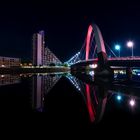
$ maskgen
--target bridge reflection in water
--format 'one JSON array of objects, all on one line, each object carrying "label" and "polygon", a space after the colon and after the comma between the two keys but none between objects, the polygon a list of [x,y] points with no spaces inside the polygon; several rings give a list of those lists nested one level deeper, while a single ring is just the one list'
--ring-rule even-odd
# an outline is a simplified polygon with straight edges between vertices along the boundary
[{"label": "bridge reflection in water", "polygon": [[[72,83],[75,83],[72,81],[76,81],[78,86],[78,88],[80,92],[83,97],[83,99],[87,108],[89,115],[90,121],[96,123],[100,121],[103,116],[105,110],[106,102],[107,104],[108,92],[108,87],[109,85],[102,82],[103,83],[94,83],[94,79],[93,76],[85,74],[86,73],[80,74],[80,73],[74,76],[70,75],[66,77],[71,80]],[[77,84],[73,84],[74,86]]]},{"label": "bridge reflection in water", "polygon": [[32,105],[33,109],[40,112],[44,111],[44,104],[45,100],[44,99],[51,90],[55,85],[62,77],[64,78],[66,77],[75,88],[78,91],[75,93],[80,93],[80,94],[85,105],[87,109],[90,122],[92,123],[94,122],[95,124],[101,121],[106,111],[106,107],[108,103],[113,98],[119,102],[125,101],[128,106],[132,108],[135,108],[137,104],[137,100],[139,100],[139,96],[140,84],[139,82],[126,81],[120,80],[122,81],[116,79],[115,81],[111,81],[108,79],[94,79],[94,71],[87,73],[78,73],[75,75],[68,74],[61,76],[63,75],[37,75],[33,76],[32,83]]},{"label": "bridge reflection in water", "polygon": [[104,113],[106,109],[106,106],[108,102],[111,98],[115,98],[119,103],[123,101],[125,105],[125,106],[129,107],[128,106],[132,109],[133,109],[136,107],[138,99],[139,101],[140,99],[140,94],[139,96],[140,86],[140,81],[130,81],[119,79],[121,78],[114,80],[116,81],[108,81],[109,79],[102,78],[96,79],[94,79],[94,72],[89,72],[88,74],[86,73],[77,73],[77,74],[72,76],[72,75],[67,76],[67,77],[76,88],[77,89],[79,90],[87,107],[88,113],[89,113],[89,117],[91,122],[98,123],[103,117]]},{"label": "bridge reflection in water", "polygon": [[[119,114],[121,118],[121,121],[123,116],[122,113],[123,112],[131,112],[128,115],[136,113],[140,113],[140,107],[139,109],[140,101],[140,93],[139,95],[140,87],[140,71],[138,70],[133,71],[132,80],[128,81],[125,78],[127,73],[123,70],[115,70],[114,80],[110,82],[110,79],[106,78],[101,78],[94,77],[94,71],[73,74],[47,74],[9,75],[0,75],[0,88],[1,110],[21,112],[45,112],[49,117],[46,119],[52,122],[56,120],[58,121],[66,119],[66,122],[80,121],[80,125],[82,123],[86,124],[90,122],[91,124],[95,124],[101,122],[110,122],[113,117],[111,116],[116,113],[118,118]],[[122,111],[121,113],[116,111],[115,113],[112,112],[121,106]],[[103,120],[108,118],[108,120],[106,121]],[[123,115],[127,118],[126,114]]]}]

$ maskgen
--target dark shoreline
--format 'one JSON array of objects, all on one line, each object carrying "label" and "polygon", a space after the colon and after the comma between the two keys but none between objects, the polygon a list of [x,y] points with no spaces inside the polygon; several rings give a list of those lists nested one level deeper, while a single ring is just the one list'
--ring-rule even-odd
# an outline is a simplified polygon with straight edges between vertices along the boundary
[{"label": "dark shoreline", "polygon": [[60,68],[56,68],[52,67],[54,68],[0,68],[0,74],[14,74],[29,73],[51,73],[55,72],[53,73],[58,72],[69,72],[70,70],[70,69],[66,67],[67,68],[64,67]]}]

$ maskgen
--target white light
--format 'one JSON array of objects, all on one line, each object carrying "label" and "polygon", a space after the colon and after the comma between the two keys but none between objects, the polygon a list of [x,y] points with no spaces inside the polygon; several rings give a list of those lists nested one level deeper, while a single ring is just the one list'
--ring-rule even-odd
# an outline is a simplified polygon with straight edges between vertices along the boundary
[{"label": "white light", "polygon": [[1,78],[4,78],[4,75],[1,75]]},{"label": "white light", "polygon": [[5,65],[1,65],[1,67],[5,67]]},{"label": "white light", "polygon": [[135,100],[133,99],[131,99],[129,103],[131,107],[132,105],[132,107],[135,106]]},{"label": "white light", "polygon": [[92,64],[88,66],[91,68],[97,68],[97,64]]},{"label": "white light", "polygon": [[94,75],[94,71],[90,71],[89,74],[89,75],[93,76]]},{"label": "white light", "polygon": [[132,41],[128,41],[127,44],[128,47],[131,48],[135,45],[134,44]]}]

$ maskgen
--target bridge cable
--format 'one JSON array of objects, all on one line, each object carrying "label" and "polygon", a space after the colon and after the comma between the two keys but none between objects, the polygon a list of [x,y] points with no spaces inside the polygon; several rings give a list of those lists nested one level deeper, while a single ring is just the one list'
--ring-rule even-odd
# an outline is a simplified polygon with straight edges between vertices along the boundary
[{"label": "bridge cable", "polygon": [[109,49],[116,58],[117,56],[111,49],[107,43],[105,41],[105,44]]}]

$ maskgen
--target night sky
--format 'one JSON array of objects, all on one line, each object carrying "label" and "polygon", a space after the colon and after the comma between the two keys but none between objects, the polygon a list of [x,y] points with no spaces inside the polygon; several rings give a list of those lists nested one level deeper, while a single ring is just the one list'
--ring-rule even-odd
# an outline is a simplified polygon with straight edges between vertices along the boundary
[{"label": "night sky", "polygon": [[67,60],[74,54],[79,51],[85,39],[87,32],[88,27],[90,23],[95,22],[99,27],[102,33],[105,42],[109,44],[112,49],[115,43],[120,43],[122,47],[121,54],[125,56],[131,55],[131,50],[126,47],[126,41],[131,39],[135,42],[134,51],[134,55],[140,55],[140,18],[140,4],[134,1],[127,2],[116,1],[112,0],[112,2],[107,1],[103,2],[98,0],[99,1],[93,1],[91,2],[87,0],[84,2],[70,2],[66,1],[52,2],[36,2],[31,0],[30,2],[13,2],[1,3],[0,6],[0,56],[6,56],[19,57],[27,60],[31,60],[32,40],[32,34],[41,30],[45,30],[46,40],[46,45],[55,53],[58,58],[63,61]]}]

